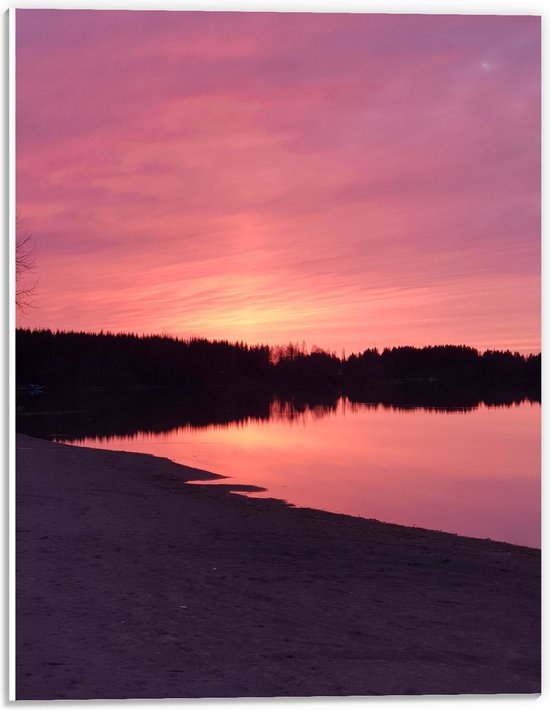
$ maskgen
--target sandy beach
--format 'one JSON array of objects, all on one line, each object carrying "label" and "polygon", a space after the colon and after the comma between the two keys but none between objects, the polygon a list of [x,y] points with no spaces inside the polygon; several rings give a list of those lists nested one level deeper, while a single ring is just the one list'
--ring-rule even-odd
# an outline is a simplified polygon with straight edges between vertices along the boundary
[{"label": "sandy beach", "polygon": [[232,494],[228,486],[202,486],[185,481],[212,478],[210,474],[147,455],[70,447],[17,434],[17,554],[16,565],[17,603],[17,699],[156,698],[372,695],[483,693],[536,693],[540,691],[540,550],[287,506],[279,501],[254,499]]}]

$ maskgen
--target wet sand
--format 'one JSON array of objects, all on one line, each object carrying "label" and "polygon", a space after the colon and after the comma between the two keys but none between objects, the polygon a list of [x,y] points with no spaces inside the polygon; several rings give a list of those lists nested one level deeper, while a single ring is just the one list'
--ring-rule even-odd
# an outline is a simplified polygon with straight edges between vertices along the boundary
[{"label": "wet sand", "polygon": [[154,456],[70,447],[17,434],[17,573],[17,699],[150,698],[374,695],[382,694],[533,693],[540,692],[540,551],[521,547],[288,506],[278,501],[250,499],[230,493],[226,487],[190,485],[184,481],[213,476]]}]

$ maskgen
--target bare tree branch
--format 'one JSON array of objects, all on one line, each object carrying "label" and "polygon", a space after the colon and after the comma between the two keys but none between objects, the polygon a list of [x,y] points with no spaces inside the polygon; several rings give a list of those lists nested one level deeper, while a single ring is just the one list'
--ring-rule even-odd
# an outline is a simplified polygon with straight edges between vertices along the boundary
[{"label": "bare tree branch", "polygon": [[[35,259],[35,250],[32,241],[31,234],[16,235],[16,254],[15,258],[16,268],[16,309],[22,313],[33,307],[32,298],[36,290],[37,280],[30,286],[26,280],[27,275],[36,268]],[[17,228],[20,220],[16,220]]]}]

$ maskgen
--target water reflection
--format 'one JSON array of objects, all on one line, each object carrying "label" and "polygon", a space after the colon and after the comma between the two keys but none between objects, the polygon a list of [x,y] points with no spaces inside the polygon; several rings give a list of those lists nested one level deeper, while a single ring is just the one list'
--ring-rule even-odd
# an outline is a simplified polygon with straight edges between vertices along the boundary
[{"label": "water reflection", "polygon": [[472,536],[502,540],[536,547],[540,546],[540,406],[525,399],[500,405],[490,400],[467,404],[465,400],[435,404],[432,396],[414,404],[401,392],[362,402],[361,397],[332,392],[315,395],[254,392],[238,395],[205,391],[197,392],[70,393],[60,402],[38,396],[20,412],[17,430],[83,445],[150,453],[230,477],[236,485],[263,487],[267,492],[253,494],[282,498],[294,504]]},{"label": "water reflection", "polygon": [[35,436],[75,441],[90,437],[106,440],[113,437],[140,437],[147,433],[156,434],[184,427],[203,428],[246,426],[254,422],[267,422],[276,419],[299,423],[335,415],[338,409],[352,413],[365,409],[374,410],[409,411],[422,410],[443,413],[471,412],[480,407],[511,407],[533,400],[522,393],[447,392],[440,388],[411,383],[397,387],[374,387],[360,391],[343,392],[333,389],[311,390],[300,392],[273,392],[267,389],[236,391],[221,388],[173,389],[70,390],[44,393],[36,396],[18,392],[17,405],[17,430]]}]

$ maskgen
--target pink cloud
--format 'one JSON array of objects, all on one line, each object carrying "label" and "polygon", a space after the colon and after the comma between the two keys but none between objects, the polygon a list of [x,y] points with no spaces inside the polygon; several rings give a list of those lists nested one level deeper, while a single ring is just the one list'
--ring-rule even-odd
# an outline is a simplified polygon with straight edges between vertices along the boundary
[{"label": "pink cloud", "polygon": [[40,287],[35,310],[20,324],[66,328],[162,331],[271,342],[302,340],[339,350],[404,343],[452,342],[529,351],[540,348],[540,23],[537,17],[503,17],[48,11],[23,10],[17,13],[17,202],[26,230],[33,231],[39,264]]}]

